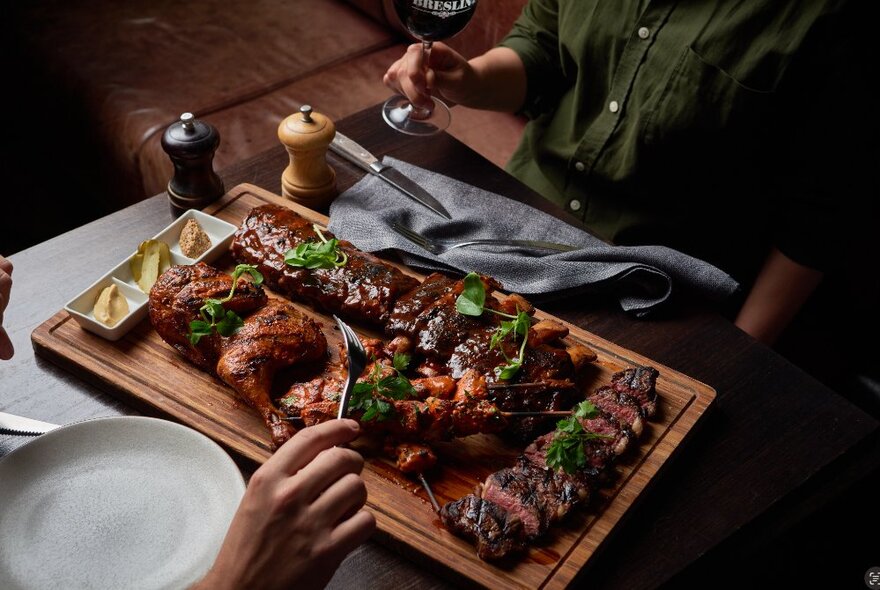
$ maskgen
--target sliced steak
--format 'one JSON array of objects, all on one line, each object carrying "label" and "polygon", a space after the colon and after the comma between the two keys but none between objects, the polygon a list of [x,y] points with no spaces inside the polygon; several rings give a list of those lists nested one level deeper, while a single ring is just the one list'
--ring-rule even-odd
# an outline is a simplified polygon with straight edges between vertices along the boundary
[{"label": "sliced steak", "polygon": [[534,487],[536,495],[542,498],[545,505],[545,515],[549,517],[551,524],[563,518],[575,505],[588,502],[591,495],[590,483],[584,478],[570,475],[562,471],[555,471],[545,466],[537,466],[524,455],[520,455],[513,469],[522,475]]},{"label": "sliced steak", "polygon": [[554,507],[551,506],[546,495],[541,493],[527,475],[512,468],[505,468],[488,476],[483,485],[482,494],[483,499],[493,502],[521,520],[526,536],[530,538],[534,538],[542,534],[549,528]]},{"label": "sliced steak", "polygon": [[499,559],[513,552],[523,550],[526,546],[526,537],[522,523],[517,516],[512,515],[495,503],[473,495],[468,495],[460,499],[448,503],[441,508],[440,517],[444,525],[453,533],[474,543],[479,557],[484,560]]},{"label": "sliced steak", "polygon": [[621,425],[619,421],[609,413],[599,410],[599,414],[592,418],[582,419],[581,423],[584,429],[588,431],[604,437],[588,441],[587,447],[592,446],[591,443],[602,446],[608,447],[614,455],[621,455],[628,447],[631,441],[634,441],[636,437],[629,427]]},{"label": "sliced steak", "polygon": [[628,427],[637,438],[643,430],[643,422],[640,405],[630,396],[620,393],[611,387],[605,386],[600,388],[588,398],[594,405],[618,420],[622,427]]},{"label": "sliced steak", "polygon": [[[613,463],[614,454],[611,446],[602,439],[595,439],[585,442],[585,451],[587,462],[586,466],[578,474],[590,478],[597,478],[604,469]],[[554,432],[550,432],[537,438],[525,449],[523,454],[537,466],[546,467],[545,455],[547,446],[553,441]]]},{"label": "sliced steak", "polygon": [[615,373],[612,377],[612,386],[618,393],[627,395],[636,400],[641,409],[644,416],[651,417],[656,413],[657,397],[655,386],[659,372],[651,367],[634,367]]}]

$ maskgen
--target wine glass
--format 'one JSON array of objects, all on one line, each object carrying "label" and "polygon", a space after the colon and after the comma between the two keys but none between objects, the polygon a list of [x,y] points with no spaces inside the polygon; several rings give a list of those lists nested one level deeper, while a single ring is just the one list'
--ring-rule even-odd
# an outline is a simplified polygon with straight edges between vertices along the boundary
[{"label": "wine glass", "polygon": [[[427,68],[432,42],[449,38],[460,32],[468,23],[476,10],[477,0],[394,0],[394,8],[404,26],[411,35],[422,42],[422,58],[425,69]],[[433,102],[433,108],[422,108],[414,106],[405,96],[395,95],[386,101],[382,110],[383,119],[392,127],[405,134],[423,136],[436,134],[446,129],[451,121],[451,114],[448,106],[436,97],[430,97]]]}]

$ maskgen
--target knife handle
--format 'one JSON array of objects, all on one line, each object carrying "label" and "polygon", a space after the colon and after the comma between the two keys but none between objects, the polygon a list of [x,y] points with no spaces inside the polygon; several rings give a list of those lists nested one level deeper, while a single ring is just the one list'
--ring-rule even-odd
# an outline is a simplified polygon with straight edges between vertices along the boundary
[{"label": "knife handle", "polygon": [[381,164],[376,157],[360,145],[351,139],[337,131],[336,135],[330,145],[331,150],[349,161],[369,172],[380,172],[385,166]]}]

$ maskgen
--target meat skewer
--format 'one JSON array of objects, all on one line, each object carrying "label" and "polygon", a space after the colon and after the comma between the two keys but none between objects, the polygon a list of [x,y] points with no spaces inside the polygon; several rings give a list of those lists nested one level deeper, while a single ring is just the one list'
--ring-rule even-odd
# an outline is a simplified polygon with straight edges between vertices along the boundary
[{"label": "meat skewer", "polygon": [[440,512],[441,508],[430,486],[424,476],[420,471],[417,476],[425,490],[434,509],[438,513]]}]

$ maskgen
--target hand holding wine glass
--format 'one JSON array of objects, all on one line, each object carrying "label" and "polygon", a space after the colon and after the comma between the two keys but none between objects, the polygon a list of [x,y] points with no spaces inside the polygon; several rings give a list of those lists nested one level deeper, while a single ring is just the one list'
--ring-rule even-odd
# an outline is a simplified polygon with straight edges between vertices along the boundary
[{"label": "hand holding wine glass", "polygon": [[428,65],[439,64],[444,75],[452,75],[450,87],[454,89],[456,72],[461,76],[467,72],[467,63],[464,58],[444,45],[437,48],[441,51],[440,59],[431,59],[433,41],[448,38],[458,33],[467,25],[476,9],[477,0],[453,0],[440,2],[436,0],[394,0],[395,9],[403,24],[412,35],[423,42],[419,45],[411,47],[405,56],[390,68],[385,77],[385,83],[412,97],[416,97],[412,103],[406,96],[394,96],[386,102],[383,108],[383,117],[389,125],[401,132],[414,135],[432,135],[447,128],[452,117],[446,104],[429,94],[431,83]]}]

